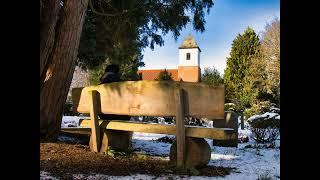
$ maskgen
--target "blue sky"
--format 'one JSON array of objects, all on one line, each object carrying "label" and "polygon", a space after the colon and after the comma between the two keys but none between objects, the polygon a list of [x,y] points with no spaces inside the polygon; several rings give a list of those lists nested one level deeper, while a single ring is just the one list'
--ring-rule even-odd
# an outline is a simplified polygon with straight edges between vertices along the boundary
[{"label": "blue sky", "polygon": [[226,65],[226,59],[229,55],[233,39],[240,33],[243,33],[245,29],[249,26],[253,28],[258,33],[262,31],[266,23],[269,22],[276,17],[280,19],[280,0],[214,0],[214,6],[210,9],[210,13],[205,15],[206,22],[205,26],[206,28],[205,32],[201,33],[194,30],[191,24],[188,24],[176,41],[174,39],[171,33],[170,33],[163,37],[165,42],[163,47],[155,46],[153,52],[150,48],[146,48],[143,52],[144,56],[143,60],[146,66],[138,69],[162,69],[166,68],[169,69],[178,67],[178,48],[182,43],[185,38],[190,33],[193,35],[202,51],[200,59],[200,66],[202,70],[206,67],[216,67],[222,75]]}]

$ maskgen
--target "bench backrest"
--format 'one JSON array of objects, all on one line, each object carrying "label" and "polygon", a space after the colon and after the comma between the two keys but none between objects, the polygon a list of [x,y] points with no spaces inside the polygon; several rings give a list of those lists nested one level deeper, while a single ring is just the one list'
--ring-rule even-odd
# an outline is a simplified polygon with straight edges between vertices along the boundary
[{"label": "bench backrest", "polygon": [[90,113],[91,99],[90,91],[94,90],[98,91],[99,95],[98,101],[100,105],[97,112],[105,114],[114,114],[136,116],[176,116],[176,103],[174,93],[175,89],[180,88],[184,90],[185,94],[185,101],[187,105],[185,112],[187,116],[199,117],[215,119],[224,119],[224,86],[211,86],[201,83],[173,82],[175,81],[133,81],[117,82],[95,86],[91,86],[83,88],[75,88],[72,90],[73,110],[80,113]]}]

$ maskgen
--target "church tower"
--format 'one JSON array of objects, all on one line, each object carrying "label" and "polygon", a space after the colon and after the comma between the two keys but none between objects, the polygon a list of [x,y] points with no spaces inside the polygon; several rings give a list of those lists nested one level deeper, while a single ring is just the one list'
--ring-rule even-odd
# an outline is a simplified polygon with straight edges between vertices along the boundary
[{"label": "church tower", "polygon": [[178,78],[186,82],[199,82],[200,80],[201,73],[200,64],[200,54],[201,50],[194,39],[190,34],[184,41],[182,45],[179,48],[179,59],[178,74]]}]

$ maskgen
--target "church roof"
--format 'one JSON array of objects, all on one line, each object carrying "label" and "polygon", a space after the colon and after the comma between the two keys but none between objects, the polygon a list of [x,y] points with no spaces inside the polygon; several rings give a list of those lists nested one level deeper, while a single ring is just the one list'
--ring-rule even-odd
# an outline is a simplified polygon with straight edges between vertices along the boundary
[{"label": "church roof", "polygon": [[195,40],[191,34],[189,34],[189,36],[185,39],[183,43],[179,48],[180,49],[186,49],[193,48],[197,48],[201,51]]}]

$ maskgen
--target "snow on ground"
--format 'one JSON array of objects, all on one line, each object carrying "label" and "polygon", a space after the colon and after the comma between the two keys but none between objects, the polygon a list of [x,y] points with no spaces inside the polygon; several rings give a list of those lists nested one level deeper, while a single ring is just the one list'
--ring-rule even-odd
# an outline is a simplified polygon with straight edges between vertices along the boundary
[{"label": "snow on ground", "polygon": [[58,138],[58,140],[64,142],[69,143],[67,142],[74,143],[81,143],[82,141],[80,139],[72,137],[60,135]]},{"label": "snow on ground", "polygon": [[231,174],[226,176],[224,179],[256,179],[260,176],[267,175],[273,179],[280,177],[280,149],[276,148],[277,149],[268,149],[262,148],[258,149],[252,148],[245,148],[245,146],[250,144],[254,144],[251,139],[248,143],[239,144],[238,148],[228,147],[216,147],[212,146],[212,140],[207,140],[210,145],[213,152],[211,154],[211,159],[209,165],[228,167],[233,167],[237,168],[236,172],[231,173]]},{"label": "snow on ground", "polygon": [[[146,154],[154,156],[168,156],[170,151],[170,148],[171,144],[169,143],[158,142],[154,140],[161,138],[167,135],[161,134],[156,134],[146,133],[134,132],[133,134],[132,147],[133,147],[135,151],[139,151],[146,152]],[[173,137],[175,136],[171,136],[169,137]]]},{"label": "snow on ground", "polygon": [[238,130],[238,135],[245,135],[249,137],[251,136],[252,132],[248,129],[243,129],[243,131],[240,127]]},{"label": "snow on ground", "polygon": [[[214,177],[194,176],[185,176],[167,175],[164,177],[156,177],[149,175],[144,175],[138,174],[130,176],[111,176],[96,174],[85,178],[88,179],[165,179],[219,179],[228,180],[239,179],[254,180],[260,177],[268,177],[274,179],[280,178],[280,148],[269,149],[263,148],[244,148],[248,145],[253,145],[256,143],[250,138],[249,142],[238,145],[238,148],[232,147],[220,147],[212,146],[212,140],[206,139],[212,150],[211,157],[209,164],[214,166],[233,167],[238,168],[225,177],[212,178]],[[167,135],[162,134],[156,134],[135,132],[133,135],[133,140],[132,144],[135,151],[145,153],[149,155],[166,159],[169,159],[170,143],[157,142],[156,140]],[[65,116],[62,123],[62,127],[66,127],[70,124],[78,126],[79,119],[84,117],[75,117]],[[250,137],[251,131],[247,129],[241,130],[239,127],[239,135],[246,135]],[[41,179],[50,179],[50,175],[46,172],[40,171]],[[79,174],[74,176],[74,179],[83,179],[84,175]],[[280,137],[276,142],[276,146],[278,147],[280,143]]]},{"label": "snow on ground", "polygon": [[[247,122],[245,119],[244,124],[245,129],[248,129],[250,126],[248,122],[248,120]],[[241,116],[238,116],[238,125],[241,126]]]},{"label": "snow on ground", "polygon": [[224,178],[215,178],[203,176],[186,176],[168,175],[156,177],[156,176],[147,175],[139,174],[128,176],[108,176],[100,174],[85,176],[81,174],[79,174],[73,176],[73,179],[78,180],[82,179],[95,180],[107,179],[110,180],[118,179],[123,180],[164,180],[174,180],[178,179],[185,180],[206,180],[211,179],[224,180]]},{"label": "snow on ground", "polygon": [[[206,139],[212,150],[211,157],[209,164],[214,166],[233,167],[237,168],[234,172],[222,178],[215,178],[218,179],[256,179],[260,176],[268,176],[274,179],[280,176],[280,151],[278,148],[274,149],[266,149],[244,148],[245,146],[251,144],[253,146],[254,142],[251,138],[248,143],[239,144],[238,148],[232,147],[220,147],[212,146],[212,140]],[[141,133],[136,133],[136,131],[133,135],[133,148],[142,150],[148,154],[154,156],[164,156],[168,159],[171,144],[167,143],[162,143],[154,141],[153,140],[163,137],[164,135],[159,134]],[[243,130],[239,129],[239,133],[250,136],[251,133],[250,130]],[[212,179],[212,177],[202,177],[196,176],[191,178],[201,179],[206,178]],[[279,139],[277,143],[277,147],[279,144]]]},{"label": "snow on ground", "polygon": [[85,117],[77,116],[63,116],[61,126],[62,128],[69,127],[75,127],[79,126],[79,120]]},{"label": "snow on ground", "polygon": [[40,171],[40,179],[43,180],[58,180],[58,179],[50,175],[50,173],[44,171]]},{"label": "snow on ground", "polygon": [[[78,116],[63,116],[61,126],[61,128],[76,127],[80,127],[79,124],[79,120],[82,119],[88,118],[90,117]],[[59,136],[58,139],[59,141],[68,142],[74,142],[79,143],[82,141],[76,138],[65,136]]]}]

